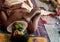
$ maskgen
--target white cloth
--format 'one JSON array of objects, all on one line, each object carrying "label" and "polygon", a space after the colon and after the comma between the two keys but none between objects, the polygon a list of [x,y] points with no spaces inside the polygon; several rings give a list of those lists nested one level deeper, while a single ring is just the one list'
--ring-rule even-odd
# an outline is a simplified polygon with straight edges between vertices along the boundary
[{"label": "white cloth", "polygon": [[54,12],[47,11],[43,10],[40,10],[41,15],[49,15],[50,13],[54,14]]},{"label": "white cloth", "polygon": [[49,8],[48,4],[44,3],[39,0],[35,0],[38,7],[42,7],[46,10],[49,10]]},{"label": "white cloth", "polygon": [[[33,5],[30,0],[28,0],[29,1],[30,6],[23,2],[22,6],[21,6],[22,8],[26,8],[28,10],[29,13],[33,9]],[[30,7],[31,6],[31,7]]]}]

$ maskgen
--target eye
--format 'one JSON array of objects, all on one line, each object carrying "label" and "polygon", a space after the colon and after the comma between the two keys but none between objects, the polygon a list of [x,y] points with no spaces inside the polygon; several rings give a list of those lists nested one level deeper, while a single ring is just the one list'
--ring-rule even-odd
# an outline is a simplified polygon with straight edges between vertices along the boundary
[{"label": "eye", "polygon": [[22,29],[19,29],[19,31],[22,31]]},{"label": "eye", "polygon": [[24,29],[22,28],[18,28],[19,31],[22,31]]}]

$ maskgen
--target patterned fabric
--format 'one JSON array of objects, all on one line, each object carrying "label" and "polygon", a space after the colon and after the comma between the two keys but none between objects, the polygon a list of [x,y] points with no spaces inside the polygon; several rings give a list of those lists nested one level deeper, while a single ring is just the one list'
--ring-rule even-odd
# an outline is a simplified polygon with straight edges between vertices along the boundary
[{"label": "patterned fabric", "polygon": [[40,37],[30,37],[28,41],[29,42],[48,42],[47,39],[48,38]]},{"label": "patterned fabric", "polygon": [[50,40],[47,33],[43,23],[42,24],[42,20],[41,17],[38,23],[38,28],[33,34],[33,35],[38,36],[44,37],[48,38],[48,42],[50,42]]}]

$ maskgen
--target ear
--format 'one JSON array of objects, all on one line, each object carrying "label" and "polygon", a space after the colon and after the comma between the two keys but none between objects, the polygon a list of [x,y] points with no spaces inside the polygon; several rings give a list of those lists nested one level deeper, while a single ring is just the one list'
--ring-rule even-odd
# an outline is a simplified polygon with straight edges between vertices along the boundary
[{"label": "ear", "polygon": [[40,17],[40,13],[37,13],[31,20],[27,29],[27,32],[30,34],[37,30],[38,26],[38,24]]}]

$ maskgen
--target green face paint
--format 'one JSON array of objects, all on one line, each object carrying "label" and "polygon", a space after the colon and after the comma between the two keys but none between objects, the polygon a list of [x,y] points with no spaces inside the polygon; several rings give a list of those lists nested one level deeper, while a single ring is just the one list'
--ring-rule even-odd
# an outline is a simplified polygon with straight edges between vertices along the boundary
[{"label": "green face paint", "polygon": [[12,27],[13,34],[17,29],[20,33],[21,31],[22,36],[24,33],[23,28],[24,30],[23,25],[24,24],[18,23],[14,23]]}]

